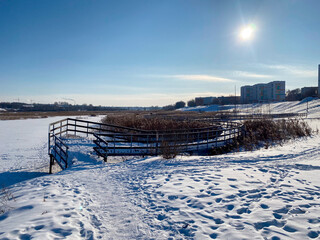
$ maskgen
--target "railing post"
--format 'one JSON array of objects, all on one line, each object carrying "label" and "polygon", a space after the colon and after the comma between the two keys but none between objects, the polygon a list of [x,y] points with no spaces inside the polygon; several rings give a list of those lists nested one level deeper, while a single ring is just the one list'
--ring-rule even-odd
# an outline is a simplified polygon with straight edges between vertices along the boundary
[{"label": "railing post", "polygon": [[55,150],[54,148],[55,152],[54,150],[55,157],[56,159],[56,136],[54,136],[54,146]]},{"label": "railing post", "polygon": [[133,140],[132,135],[131,133],[130,146],[130,152],[132,155],[132,138]]},{"label": "railing post", "polygon": [[[87,138],[88,136],[89,127],[88,129],[89,126],[89,123],[87,121]],[[101,126],[101,125],[100,124],[100,126]]]},{"label": "railing post", "polygon": [[209,137],[209,132],[207,130],[207,152],[209,149],[208,143]]},{"label": "railing post", "polygon": [[50,163],[49,170],[49,174],[52,174],[52,170],[53,162],[54,161],[52,156],[50,153]]},{"label": "railing post", "polygon": [[156,155],[158,155],[158,149],[159,145],[158,147],[159,136],[157,131],[156,133]]},{"label": "railing post", "polygon": [[216,129],[216,139],[215,137],[216,145],[215,143],[217,149],[218,139],[218,131]]},{"label": "railing post", "polygon": [[77,120],[75,118],[74,122],[75,128],[74,127],[75,132],[74,130],[75,134],[74,134],[76,137],[77,129],[76,131],[77,127]]},{"label": "railing post", "polygon": [[65,165],[67,169],[68,166],[68,147],[66,147],[66,154]]},{"label": "railing post", "polygon": [[69,123],[68,119],[69,121],[68,117],[66,121],[67,122],[66,127],[66,134],[68,137],[68,129]]},{"label": "railing post", "polygon": [[188,142],[189,137],[189,133],[187,133],[187,137],[186,146],[186,152],[188,150],[189,140]]},{"label": "railing post", "polygon": [[48,139],[48,154],[50,154],[50,130],[49,128]]},{"label": "railing post", "polygon": [[60,145],[62,145],[60,141],[58,141],[59,147],[58,146],[59,152],[59,154],[57,155],[59,155],[61,160],[62,160],[61,156],[63,155],[61,153],[62,149],[61,151],[62,146]]},{"label": "railing post", "polygon": [[198,131],[197,138],[198,138],[197,141],[197,151],[199,155],[199,133]]}]

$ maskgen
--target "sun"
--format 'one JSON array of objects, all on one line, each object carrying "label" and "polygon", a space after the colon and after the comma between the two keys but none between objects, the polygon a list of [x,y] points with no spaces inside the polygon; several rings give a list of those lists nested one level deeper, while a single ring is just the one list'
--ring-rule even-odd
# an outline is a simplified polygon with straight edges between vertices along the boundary
[{"label": "sun", "polygon": [[240,31],[240,38],[245,41],[251,40],[253,38],[255,30],[255,25],[251,24],[250,25],[243,27]]}]

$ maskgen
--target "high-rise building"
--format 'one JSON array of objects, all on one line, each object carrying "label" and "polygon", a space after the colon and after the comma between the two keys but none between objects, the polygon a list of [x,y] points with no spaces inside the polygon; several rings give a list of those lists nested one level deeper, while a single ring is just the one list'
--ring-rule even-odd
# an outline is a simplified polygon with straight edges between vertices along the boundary
[{"label": "high-rise building", "polygon": [[241,103],[249,103],[253,102],[254,97],[254,93],[253,86],[248,86],[249,85],[245,86],[242,86],[241,89],[241,95],[240,99]]},{"label": "high-rise building", "polygon": [[241,87],[241,102],[244,103],[264,102],[268,102],[283,101],[285,98],[285,81],[274,81],[266,84],[260,83],[261,84],[256,84],[252,86],[245,86]]},{"label": "high-rise building", "polygon": [[270,101],[281,101],[285,100],[285,81],[274,81],[267,84],[268,85],[267,89],[268,93],[268,95],[267,99]]},{"label": "high-rise building", "polygon": [[318,88],[319,87],[304,87],[302,88],[301,89],[301,97],[302,99],[308,97],[313,97],[317,96]]},{"label": "high-rise building", "polygon": [[318,95],[320,98],[320,63],[318,66]]}]

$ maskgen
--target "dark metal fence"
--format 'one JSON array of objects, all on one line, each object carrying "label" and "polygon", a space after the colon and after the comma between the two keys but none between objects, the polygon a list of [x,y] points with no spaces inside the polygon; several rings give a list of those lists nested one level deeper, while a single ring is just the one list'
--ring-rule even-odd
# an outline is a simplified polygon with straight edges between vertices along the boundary
[{"label": "dark metal fence", "polygon": [[71,118],[67,118],[60,121],[49,124],[49,155],[54,157],[54,158],[64,170],[68,165],[68,150],[67,146],[62,139],[75,138],[87,138],[92,139],[95,145],[94,150],[97,154],[106,160],[108,156],[141,155],[157,155],[161,154],[169,148],[180,153],[184,152],[202,154],[206,154],[211,148],[218,147],[231,142],[242,134],[242,124],[235,122],[214,123],[210,127],[186,130],[179,130],[157,131],[143,130],[126,127],[100,123],[78,119]]},{"label": "dark metal fence", "polygon": [[242,120],[253,120],[269,118],[275,119],[278,118],[292,118],[296,117],[300,118],[305,117],[308,115],[305,113],[276,113],[264,114],[260,113],[248,114],[229,112],[225,111],[227,112],[218,112],[204,113],[204,116],[200,116],[196,114],[192,115],[170,115],[162,114],[152,115],[146,115],[144,116],[148,118],[159,117],[165,119],[171,119],[180,121],[182,120],[203,121],[210,121],[214,122]]},{"label": "dark metal fence", "polygon": [[56,135],[52,135],[51,137],[49,132],[49,141],[51,138],[51,142],[50,140],[49,143],[48,153],[50,157],[50,166],[49,173],[53,172],[52,171],[52,167],[54,160],[55,160],[62,169],[66,169],[68,166],[68,148],[69,148],[63,141],[63,140]]},{"label": "dark metal fence", "polygon": [[93,134],[96,139],[93,140],[96,146],[94,147],[93,148],[95,152],[96,152],[98,156],[103,157],[105,161],[107,161],[108,153],[108,142],[107,142],[98,135],[97,134]]},{"label": "dark metal fence", "polygon": [[230,143],[244,133],[242,124],[234,120],[245,120],[267,118],[277,118],[300,117],[307,116],[303,113],[260,114],[242,115],[231,113],[220,113],[220,115],[198,117],[200,116],[174,116],[164,115],[159,117],[180,120],[191,120],[211,122],[211,126],[205,128],[201,128],[186,130],[172,130],[162,131],[144,130],[108,124],[99,123],[95,122],[72,118],[67,118],[50,124],[48,138],[48,153],[50,157],[50,173],[55,160],[63,170],[68,167],[68,147],[64,139],[73,138],[87,138],[92,140],[95,145],[93,149],[97,154],[106,160],[108,156],[141,155],[157,155],[161,154],[169,148],[179,153],[184,152],[191,153],[204,154],[208,153],[210,149],[219,147],[225,144]]}]

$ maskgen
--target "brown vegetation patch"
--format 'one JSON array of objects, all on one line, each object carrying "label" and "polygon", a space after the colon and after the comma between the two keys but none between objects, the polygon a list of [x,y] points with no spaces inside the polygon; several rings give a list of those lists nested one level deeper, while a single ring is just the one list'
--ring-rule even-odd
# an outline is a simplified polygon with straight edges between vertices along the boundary
[{"label": "brown vegetation patch", "polygon": [[312,135],[312,129],[305,121],[296,119],[284,119],[280,120],[266,119],[259,119],[257,120],[248,120],[244,121],[243,129],[243,135],[224,146],[219,148],[212,149],[211,154],[214,155],[228,153],[226,152],[238,151],[242,148],[245,150],[249,150],[251,151],[263,147],[268,148],[272,145],[277,144],[281,144],[289,139],[293,139],[303,137],[307,137]]},{"label": "brown vegetation patch", "polygon": [[70,117],[71,116],[81,116],[100,115],[104,115],[108,114],[108,112],[100,111],[62,111],[60,112],[1,112],[0,115],[0,120],[8,120],[27,119],[34,119],[51,117],[60,116]]},{"label": "brown vegetation patch", "polygon": [[302,137],[306,137],[312,135],[312,129],[305,121],[296,119],[284,119],[275,121],[271,119],[263,119],[259,120],[248,120],[244,122],[245,135],[243,139],[243,144],[246,149],[250,149],[254,146],[259,145],[262,141],[267,149],[270,144],[276,142],[280,143],[286,140]]},{"label": "brown vegetation patch", "polygon": [[109,115],[102,120],[103,123],[132,128],[143,130],[163,131],[174,130],[188,130],[193,129],[204,128],[212,126],[212,123],[208,121],[196,121],[198,120],[188,118],[188,115],[179,115],[181,119],[174,118],[178,115],[172,115],[173,116],[166,115],[165,117],[162,115],[156,115],[134,114],[112,114],[114,115]]}]

